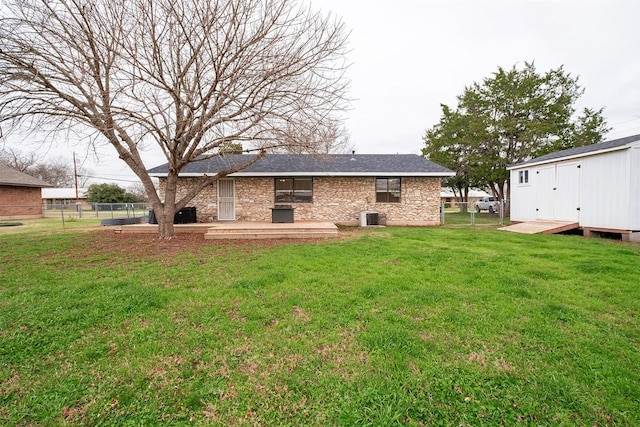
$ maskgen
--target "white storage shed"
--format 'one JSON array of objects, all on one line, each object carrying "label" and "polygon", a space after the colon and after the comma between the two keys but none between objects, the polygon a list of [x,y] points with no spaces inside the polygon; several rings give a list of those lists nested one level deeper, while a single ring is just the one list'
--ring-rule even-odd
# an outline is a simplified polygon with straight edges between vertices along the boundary
[{"label": "white storage shed", "polygon": [[509,167],[511,188],[511,223],[541,220],[566,221],[577,223],[587,237],[595,233],[621,233],[623,240],[640,241],[640,135],[628,137],[552,153]]}]

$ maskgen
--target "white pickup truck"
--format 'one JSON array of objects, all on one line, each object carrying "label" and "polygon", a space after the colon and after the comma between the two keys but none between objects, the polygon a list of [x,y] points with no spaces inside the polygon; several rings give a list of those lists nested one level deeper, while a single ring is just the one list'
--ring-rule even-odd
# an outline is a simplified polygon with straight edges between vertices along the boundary
[{"label": "white pickup truck", "polygon": [[499,207],[500,203],[498,199],[494,197],[484,197],[474,203],[475,210],[479,213],[484,210],[488,211],[490,213],[494,213],[499,211]]}]

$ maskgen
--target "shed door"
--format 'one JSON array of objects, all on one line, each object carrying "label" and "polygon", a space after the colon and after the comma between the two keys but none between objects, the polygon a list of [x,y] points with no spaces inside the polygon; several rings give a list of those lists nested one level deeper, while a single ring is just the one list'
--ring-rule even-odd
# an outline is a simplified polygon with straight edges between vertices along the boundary
[{"label": "shed door", "polygon": [[537,194],[537,219],[550,220],[554,219],[554,205],[555,183],[555,166],[550,166],[548,167],[540,168],[537,172],[536,176]]},{"label": "shed door", "polygon": [[234,179],[220,179],[218,182],[218,220],[236,220],[235,209]]},{"label": "shed door", "polygon": [[581,181],[581,169],[579,162],[557,164],[556,183],[556,196],[555,200],[556,210],[554,219],[565,221],[579,221],[579,217]]},{"label": "shed door", "polygon": [[538,170],[537,175],[537,219],[546,220],[575,221],[579,221],[581,197],[581,166],[580,162],[572,162],[545,167]]}]

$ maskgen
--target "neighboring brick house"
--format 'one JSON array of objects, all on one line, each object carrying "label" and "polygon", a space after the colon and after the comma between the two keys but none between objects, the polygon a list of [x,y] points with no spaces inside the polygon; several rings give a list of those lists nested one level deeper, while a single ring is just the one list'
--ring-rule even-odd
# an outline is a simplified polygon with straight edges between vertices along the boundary
[{"label": "neighboring brick house", "polygon": [[[347,225],[361,224],[362,212],[375,211],[387,225],[437,225],[440,221],[440,200],[441,178],[453,176],[454,172],[417,155],[316,155],[270,154],[249,167],[220,180],[216,184],[204,190],[188,204],[196,207],[198,222],[234,220],[265,222],[272,219],[272,208],[277,205],[291,205],[295,210],[295,221],[327,221]],[[220,156],[191,163],[181,171],[178,192],[178,197],[195,183],[194,179],[207,175],[212,175],[246,161],[249,155],[237,155]],[[150,175],[160,179],[160,194],[164,195],[167,172],[167,164],[149,170]]]},{"label": "neighboring brick house", "polygon": [[35,218],[42,217],[43,213],[41,190],[44,187],[50,187],[50,185],[38,179],[19,171],[4,164],[0,164],[0,218],[6,219],[21,218]]}]

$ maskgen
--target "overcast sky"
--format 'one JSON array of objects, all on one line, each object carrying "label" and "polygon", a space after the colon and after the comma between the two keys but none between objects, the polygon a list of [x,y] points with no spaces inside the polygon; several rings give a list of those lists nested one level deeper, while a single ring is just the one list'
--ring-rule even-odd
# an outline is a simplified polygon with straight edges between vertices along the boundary
[{"label": "overcast sky", "polygon": [[[309,0],[314,8],[334,14],[343,20],[350,31],[349,76],[352,82],[351,96],[355,100],[345,123],[357,153],[420,153],[424,131],[439,122],[442,103],[455,106],[457,96],[469,85],[491,76],[499,67],[508,68],[532,60],[541,73],[560,66],[579,79],[579,84],[586,90],[576,107],[604,108],[604,115],[612,130],[606,137],[612,139],[640,133],[640,1],[604,0],[600,1],[454,0]],[[86,168],[105,181],[136,179],[108,146],[101,151],[99,165],[79,147],[66,148],[63,144],[49,155],[70,157],[74,149]],[[146,157],[149,168],[163,162],[161,157],[148,153]]]},{"label": "overcast sky", "polygon": [[425,131],[440,120],[440,103],[456,106],[456,96],[462,93],[465,87],[492,75],[499,67],[510,68],[514,65],[534,61],[539,73],[562,66],[574,76],[579,76],[579,84],[586,90],[577,107],[605,108],[604,114],[613,129],[607,137],[613,138],[640,133],[640,1],[467,1],[397,0],[393,2],[378,0],[363,2],[340,0],[312,0],[320,7],[340,15],[351,30],[353,96],[357,99],[347,124],[359,152],[392,153],[419,153]]}]

